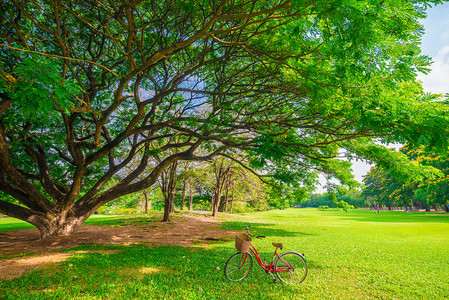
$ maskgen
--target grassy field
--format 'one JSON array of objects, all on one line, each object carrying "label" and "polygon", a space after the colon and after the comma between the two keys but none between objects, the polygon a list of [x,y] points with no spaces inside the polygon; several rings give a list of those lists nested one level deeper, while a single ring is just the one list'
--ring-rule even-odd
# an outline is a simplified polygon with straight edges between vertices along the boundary
[{"label": "grassy field", "polygon": [[[233,242],[214,242],[205,249],[200,247],[163,247],[149,248],[144,245],[125,247],[118,253],[87,253],[74,255],[69,260],[46,270],[33,271],[26,275],[12,280],[0,280],[0,299],[138,299],[342,299],[449,299],[449,215],[442,213],[411,213],[382,211],[376,215],[367,210],[353,210],[347,213],[340,211],[319,211],[315,209],[290,209],[253,213],[224,218],[223,228],[242,229],[248,224],[252,224],[252,232],[268,238],[254,241],[264,258],[271,258],[273,248],[270,242],[283,242],[286,250],[295,250],[305,254],[309,262],[309,273],[304,283],[298,286],[289,286],[274,282],[256,264],[248,278],[241,282],[229,282],[224,278],[223,269],[227,258],[235,252]],[[19,222],[11,226],[11,219],[0,219],[0,231],[23,227]],[[121,222],[125,220],[122,216],[116,220],[109,218],[99,218],[89,221],[95,224]],[[105,246],[84,246],[85,249],[100,249]]]}]

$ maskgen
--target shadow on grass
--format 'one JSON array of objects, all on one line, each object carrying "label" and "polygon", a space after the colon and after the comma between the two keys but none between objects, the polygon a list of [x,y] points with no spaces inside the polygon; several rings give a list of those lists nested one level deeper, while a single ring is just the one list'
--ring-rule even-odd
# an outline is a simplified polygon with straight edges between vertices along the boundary
[{"label": "shadow on grass", "polygon": [[229,282],[224,276],[223,270],[226,262],[232,253],[225,249],[216,248],[209,250],[192,247],[169,246],[150,248],[140,245],[128,247],[117,253],[87,253],[77,254],[58,266],[44,271],[33,271],[27,275],[8,281],[0,281],[0,287],[3,299],[30,299],[53,298],[75,299],[81,296],[85,298],[133,299],[279,299],[279,293],[287,299],[293,298],[302,286],[288,286],[280,283],[274,284],[269,276],[255,264],[250,275],[243,282]]}]

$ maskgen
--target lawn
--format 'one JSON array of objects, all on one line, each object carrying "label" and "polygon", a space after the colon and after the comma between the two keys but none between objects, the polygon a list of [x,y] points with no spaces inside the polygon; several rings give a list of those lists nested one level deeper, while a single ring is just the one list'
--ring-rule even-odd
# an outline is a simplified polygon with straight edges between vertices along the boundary
[{"label": "lawn", "polygon": [[[367,210],[353,210],[347,213],[340,211],[319,211],[315,209],[289,209],[244,214],[232,217],[222,216],[224,228],[243,229],[248,224],[252,224],[252,232],[268,237],[254,241],[264,258],[270,259],[273,249],[270,242],[283,242],[286,250],[295,250],[305,254],[309,263],[309,275],[300,286],[289,286],[274,282],[256,264],[248,278],[241,282],[229,282],[224,278],[223,269],[227,258],[235,252],[233,242],[213,242],[207,248],[195,247],[160,247],[150,248],[144,245],[123,247],[123,251],[112,253],[83,253],[74,255],[68,260],[45,270],[33,271],[26,275],[12,280],[0,280],[0,299],[44,299],[48,298],[87,299],[260,299],[449,299],[449,215],[441,213],[395,212],[382,211],[376,215]],[[97,218],[89,221],[99,225],[103,221],[110,225],[114,223],[114,218]],[[0,231],[12,229],[5,219],[0,219]],[[83,248],[102,248],[94,245]],[[125,221],[122,216],[117,222]]]}]

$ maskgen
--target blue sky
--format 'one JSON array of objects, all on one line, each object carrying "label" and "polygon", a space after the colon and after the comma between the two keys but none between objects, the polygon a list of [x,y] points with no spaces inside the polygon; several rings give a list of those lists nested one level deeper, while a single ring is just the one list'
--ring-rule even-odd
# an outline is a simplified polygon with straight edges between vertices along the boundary
[{"label": "blue sky", "polygon": [[[432,58],[434,62],[431,66],[432,71],[427,75],[421,74],[417,77],[423,82],[423,87],[426,92],[437,93],[449,93],[449,2],[435,6],[427,10],[427,18],[421,22],[425,29],[425,33],[422,39],[422,46],[421,44],[422,53]],[[361,161],[353,162],[354,177],[357,181],[361,182],[365,174],[369,171],[371,166]],[[316,190],[317,193],[322,193],[326,191],[324,186]],[[319,179],[323,185],[326,183],[324,177]]]},{"label": "blue sky", "polygon": [[423,54],[427,55],[433,58],[434,62],[431,67],[432,71],[429,75],[420,75],[419,79],[423,81],[423,86],[426,92],[439,93],[449,93],[449,3],[445,3],[427,10],[427,18],[423,22],[425,29],[425,33],[422,39],[422,47],[421,47]]}]

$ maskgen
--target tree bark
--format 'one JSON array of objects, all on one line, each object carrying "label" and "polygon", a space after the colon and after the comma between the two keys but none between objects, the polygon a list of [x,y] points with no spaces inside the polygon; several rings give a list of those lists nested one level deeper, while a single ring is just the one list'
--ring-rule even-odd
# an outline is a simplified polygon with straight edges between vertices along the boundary
[{"label": "tree bark", "polygon": [[227,213],[228,211],[228,204],[229,188],[229,181],[227,181],[226,184],[225,202],[224,211],[225,212]]},{"label": "tree bark", "polygon": [[186,187],[187,181],[184,177],[183,181],[182,194],[182,196],[180,208],[181,212],[183,210],[185,201]]},{"label": "tree bark", "polygon": [[179,163],[175,161],[170,165],[168,169],[164,171],[161,175],[161,187],[164,198],[164,216],[162,221],[166,222],[170,222],[170,214],[174,212],[174,201],[176,190],[176,179],[177,181],[176,175],[178,164]]},{"label": "tree bark", "polygon": [[218,208],[219,207],[222,190],[217,186],[214,192],[212,200],[212,216],[215,217],[217,216]]},{"label": "tree bark", "polygon": [[55,217],[51,220],[44,218],[40,216],[35,215],[31,217],[32,221],[30,223],[36,226],[40,232],[42,240],[52,236],[65,235],[69,235],[78,230],[78,229],[88,217],[87,215],[77,217],[77,216],[70,217],[64,218],[60,216]]},{"label": "tree bark", "polygon": [[148,214],[148,199],[147,190],[145,189],[144,188],[143,192],[145,200],[145,214]]},{"label": "tree bark", "polygon": [[190,211],[192,210],[193,200],[193,191],[191,182],[189,182],[189,194],[188,209]]}]

